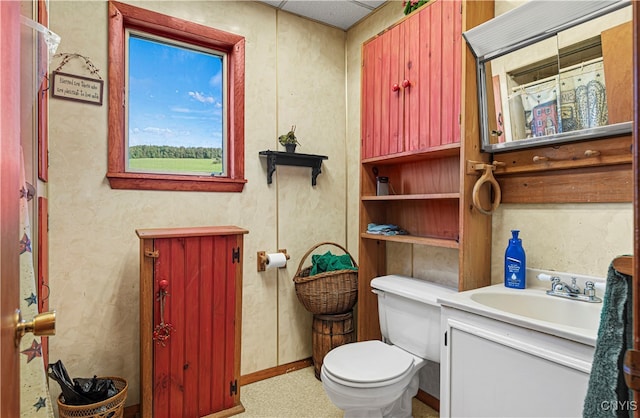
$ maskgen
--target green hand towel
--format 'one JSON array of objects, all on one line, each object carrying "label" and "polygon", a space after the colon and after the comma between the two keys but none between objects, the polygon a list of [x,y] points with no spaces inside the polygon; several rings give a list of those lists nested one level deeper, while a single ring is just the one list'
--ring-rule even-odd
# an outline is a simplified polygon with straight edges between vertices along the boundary
[{"label": "green hand towel", "polygon": [[332,271],[349,269],[347,270],[357,270],[357,267],[353,266],[351,258],[348,254],[340,255],[333,255],[329,250],[327,252],[321,255],[312,255],[312,267],[309,276],[312,276],[316,274]]},{"label": "green hand towel", "polygon": [[624,381],[623,368],[623,362],[625,350],[632,347],[632,284],[631,277],[618,272],[611,263],[609,268],[594,356],[583,411],[583,418],[631,417],[633,414],[630,402],[633,398]]}]

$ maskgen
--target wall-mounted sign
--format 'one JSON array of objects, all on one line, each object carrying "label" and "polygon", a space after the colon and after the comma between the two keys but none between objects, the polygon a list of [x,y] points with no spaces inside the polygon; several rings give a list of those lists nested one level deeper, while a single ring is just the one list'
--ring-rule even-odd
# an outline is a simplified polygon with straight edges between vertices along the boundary
[{"label": "wall-mounted sign", "polygon": [[84,102],[101,106],[103,99],[103,80],[58,72],[54,71],[52,74],[52,97],[57,98],[75,101]]}]

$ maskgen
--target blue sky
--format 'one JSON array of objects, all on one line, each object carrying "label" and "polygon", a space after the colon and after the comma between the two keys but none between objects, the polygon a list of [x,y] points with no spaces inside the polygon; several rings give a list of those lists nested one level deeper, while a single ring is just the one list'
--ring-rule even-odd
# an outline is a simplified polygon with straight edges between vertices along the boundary
[{"label": "blue sky", "polygon": [[129,111],[129,146],[140,145],[165,145],[195,147],[222,147],[222,61],[220,57],[194,50],[162,44],[155,41],[129,36],[129,49],[128,103]]}]

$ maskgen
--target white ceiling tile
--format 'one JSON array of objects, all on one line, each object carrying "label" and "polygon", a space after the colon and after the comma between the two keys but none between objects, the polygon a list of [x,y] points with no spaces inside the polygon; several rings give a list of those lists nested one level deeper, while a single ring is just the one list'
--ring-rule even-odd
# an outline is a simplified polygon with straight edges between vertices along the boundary
[{"label": "white ceiling tile", "polygon": [[283,3],[286,1],[284,0],[260,0],[261,3],[265,3],[277,8]]},{"label": "white ceiling tile", "polygon": [[362,4],[369,7],[369,8],[374,9],[380,6],[386,2],[388,0],[353,0],[355,4],[356,3]]},{"label": "white ceiling tile", "polygon": [[317,21],[324,22],[345,30],[368,14],[371,10],[352,2],[336,1],[327,1],[317,0],[315,1],[287,1],[282,8],[285,11],[304,16]]},{"label": "white ceiling tile", "polygon": [[384,4],[387,0],[258,0],[261,2],[291,13],[346,30],[369,14],[376,8]]}]

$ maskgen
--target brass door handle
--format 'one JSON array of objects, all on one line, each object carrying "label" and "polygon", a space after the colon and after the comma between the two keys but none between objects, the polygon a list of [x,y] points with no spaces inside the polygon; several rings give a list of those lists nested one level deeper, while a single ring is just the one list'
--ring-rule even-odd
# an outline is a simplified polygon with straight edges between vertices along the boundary
[{"label": "brass door handle", "polygon": [[55,335],[55,327],[56,315],[55,311],[46,312],[36,315],[32,321],[28,321],[23,320],[20,310],[18,309],[15,314],[16,327],[15,330],[15,344],[18,346],[22,337],[26,334],[30,332],[37,336],[50,336]]}]

